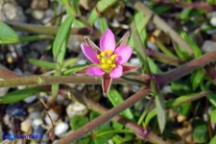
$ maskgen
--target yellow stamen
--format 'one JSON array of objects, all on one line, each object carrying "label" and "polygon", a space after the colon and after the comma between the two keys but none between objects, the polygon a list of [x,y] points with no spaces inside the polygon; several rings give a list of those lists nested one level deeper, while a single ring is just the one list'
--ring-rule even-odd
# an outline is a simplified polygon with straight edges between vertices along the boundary
[{"label": "yellow stamen", "polygon": [[116,67],[115,60],[117,56],[117,55],[112,53],[114,52],[110,50],[106,50],[102,52],[98,55],[97,56],[100,61],[100,67],[105,71],[108,73],[114,68]]},{"label": "yellow stamen", "polygon": [[112,64],[112,60],[108,59],[106,62],[108,63],[106,64],[110,64],[108,65]]},{"label": "yellow stamen", "polygon": [[116,64],[111,64],[111,67],[114,68],[116,67]]},{"label": "yellow stamen", "polygon": [[105,52],[101,52],[100,55],[102,57],[106,56],[105,55]]},{"label": "yellow stamen", "polygon": [[118,56],[115,54],[111,56],[111,58],[110,56],[111,60],[116,60],[114,59]]},{"label": "yellow stamen", "polygon": [[103,65],[106,61],[103,57],[100,61]]},{"label": "yellow stamen", "polygon": [[112,53],[112,51],[110,50],[105,50],[105,52],[107,55],[111,55]]},{"label": "yellow stamen", "polygon": [[107,70],[109,69],[109,65],[105,64],[101,64],[102,69]]}]

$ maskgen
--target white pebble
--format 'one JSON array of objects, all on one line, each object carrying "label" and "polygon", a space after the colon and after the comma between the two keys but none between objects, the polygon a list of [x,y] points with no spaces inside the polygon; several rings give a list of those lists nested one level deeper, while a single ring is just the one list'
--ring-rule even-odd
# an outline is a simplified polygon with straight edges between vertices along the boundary
[{"label": "white pebble", "polygon": [[38,126],[43,124],[43,123],[42,119],[34,119],[32,122],[33,127],[34,126]]},{"label": "white pebble", "polygon": [[216,26],[216,16],[213,16],[210,20],[211,25]]},{"label": "white pebble", "polygon": [[69,127],[67,123],[62,122],[58,124],[57,124],[54,130],[55,135],[60,136],[67,131]]},{"label": "white pebble", "polygon": [[49,110],[48,112],[50,116],[50,117],[47,115],[45,117],[45,122],[49,125],[53,124],[52,123],[50,119],[51,116],[52,121],[54,122],[58,119],[58,115],[55,111],[54,113],[54,110],[50,109],[52,110]]},{"label": "white pebble", "polygon": [[37,97],[34,95],[29,97],[28,97],[23,100],[27,103],[30,103],[34,101]]},{"label": "white pebble", "polygon": [[88,111],[85,105],[82,104],[77,102],[73,102],[75,103],[70,104],[66,109],[67,114],[69,117],[70,118],[74,116],[75,115],[85,115],[87,112]]}]

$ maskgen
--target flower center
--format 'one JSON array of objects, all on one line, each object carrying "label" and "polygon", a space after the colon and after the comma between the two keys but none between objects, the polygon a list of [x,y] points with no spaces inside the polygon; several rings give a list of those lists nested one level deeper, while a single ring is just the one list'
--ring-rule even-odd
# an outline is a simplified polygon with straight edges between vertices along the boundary
[{"label": "flower center", "polygon": [[100,66],[104,71],[109,72],[114,68],[116,67],[116,65],[115,60],[117,56],[116,54],[112,54],[114,53],[110,50],[106,50],[97,55],[97,59],[98,58],[100,62]]}]

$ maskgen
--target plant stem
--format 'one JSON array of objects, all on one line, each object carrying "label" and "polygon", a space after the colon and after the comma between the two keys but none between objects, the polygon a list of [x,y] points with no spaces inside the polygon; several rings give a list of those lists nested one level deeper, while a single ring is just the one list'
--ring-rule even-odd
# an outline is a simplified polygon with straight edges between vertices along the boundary
[{"label": "plant stem", "polygon": [[[149,88],[142,88],[141,90],[127,99],[122,103],[115,107],[110,110],[109,110],[104,114],[96,118],[90,122],[79,129],[75,131],[70,132],[67,136],[59,140],[58,144],[63,144],[72,142],[79,139],[85,134],[91,131],[100,125],[110,120],[117,115],[123,111],[127,108],[128,108],[132,106],[138,101],[147,95],[149,91]],[[139,131],[138,135],[143,137],[148,137],[148,135],[144,135],[146,131],[146,129],[144,132],[142,128],[142,131],[138,130],[136,131]],[[88,104],[88,106],[92,107],[93,106]]]},{"label": "plant stem", "polygon": [[[79,84],[83,83],[88,84],[97,84],[101,83],[101,78],[97,78],[86,76],[48,76],[30,76],[26,77],[19,77],[11,79],[0,81],[0,87],[10,87],[21,86],[38,85],[43,85],[60,84],[70,83]],[[140,80],[144,82],[149,80],[150,77],[146,75],[142,75],[144,76],[133,76],[132,79],[136,79]],[[114,78],[113,83],[133,83],[132,81],[130,82],[123,79],[115,79]],[[1,69],[0,72],[1,74]]]},{"label": "plant stem", "polygon": [[170,35],[170,37],[174,40],[186,50],[189,54],[193,54],[193,50],[190,46],[190,45],[185,42],[170,26],[166,24],[164,20],[163,20],[158,16],[155,14],[147,7],[142,3],[140,2],[136,2],[135,4],[135,8],[136,8],[144,13],[145,16],[152,15],[153,15],[152,19],[155,25],[162,30]]},{"label": "plant stem", "polygon": [[208,64],[213,61],[216,57],[216,51],[212,51],[214,52],[208,53],[199,58],[192,60],[192,61],[170,71],[166,72],[162,74],[159,74],[153,75],[154,80],[155,79],[157,86],[158,90],[159,89],[171,82],[176,80],[190,73],[196,69],[200,68]]},{"label": "plant stem", "polygon": [[176,66],[178,66],[183,62],[181,61],[177,58],[169,56],[166,55],[160,52],[153,50],[149,48],[145,50],[147,51],[146,52],[149,57],[154,57],[152,58],[161,62]]},{"label": "plant stem", "polygon": [[[156,135],[149,131],[150,130],[145,129],[142,127],[122,117],[117,115],[117,116],[114,117],[113,120],[121,123],[126,127],[134,131],[135,134],[141,138],[154,143],[166,144],[166,142],[164,141]],[[84,96],[83,100],[86,105],[91,109],[102,114],[106,114],[108,110],[102,106],[85,97]],[[146,132],[146,133],[145,137],[143,136],[144,132]]]},{"label": "plant stem", "polygon": [[161,5],[168,5],[172,7],[185,8],[197,9],[199,10],[201,9],[210,11],[215,10],[216,10],[216,6],[215,5],[211,5],[205,2],[189,2],[191,3],[185,2],[172,2],[169,0],[154,0],[154,2],[159,3]]},{"label": "plant stem", "polygon": [[[57,33],[58,29],[58,27],[54,26],[48,26],[38,25],[22,23],[11,21],[6,21],[7,24],[11,26],[17,30],[28,32],[34,33],[47,34],[55,35]],[[87,35],[95,33],[96,32],[93,32],[92,28],[72,28],[71,30],[71,34]]]}]

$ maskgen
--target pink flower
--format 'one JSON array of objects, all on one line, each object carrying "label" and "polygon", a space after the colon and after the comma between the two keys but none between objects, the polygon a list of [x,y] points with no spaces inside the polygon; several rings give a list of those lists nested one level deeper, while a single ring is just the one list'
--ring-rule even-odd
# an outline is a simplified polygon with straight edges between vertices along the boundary
[{"label": "pink flower", "polygon": [[132,48],[131,47],[126,45],[129,35],[129,33],[126,33],[121,40],[119,46],[117,46],[113,32],[109,29],[107,29],[101,37],[100,40],[100,48],[97,47],[89,38],[85,38],[86,42],[88,45],[83,44],[82,43],[81,48],[84,54],[84,55],[94,64],[88,67],[87,67],[85,71],[88,75],[93,76],[102,76],[102,82],[104,93],[107,93],[109,89],[112,79],[119,78],[123,75],[123,72],[125,72],[134,68],[136,67],[131,66],[125,66],[124,64],[128,61],[131,56],[132,52]]}]

